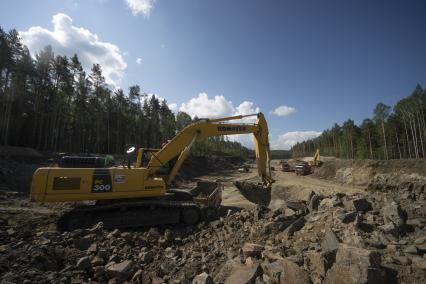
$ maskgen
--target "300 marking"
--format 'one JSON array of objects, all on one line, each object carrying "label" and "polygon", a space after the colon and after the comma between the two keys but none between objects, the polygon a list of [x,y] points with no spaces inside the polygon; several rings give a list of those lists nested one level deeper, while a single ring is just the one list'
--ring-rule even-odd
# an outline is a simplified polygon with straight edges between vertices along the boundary
[{"label": "300 marking", "polygon": [[102,192],[111,191],[111,185],[107,184],[108,185],[94,185],[93,190],[95,192]]}]

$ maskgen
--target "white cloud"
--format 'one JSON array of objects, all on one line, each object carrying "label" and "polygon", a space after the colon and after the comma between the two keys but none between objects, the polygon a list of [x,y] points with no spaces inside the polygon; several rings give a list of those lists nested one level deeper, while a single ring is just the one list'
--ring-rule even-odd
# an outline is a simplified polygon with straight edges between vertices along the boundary
[{"label": "white cloud", "polygon": [[142,63],[142,59],[141,58],[137,58],[136,61],[136,63],[140,65]]},{"label": "white cloud", "polygon": [[172,104],[168,104],[169,109],[173,112],[175,113],[178,109],[178,105],[175,103],[170,103]]},{"label": "white cloud", "polygon": [[106,81],[106,83],[116,86],[120,83],[124,75],[124,70],[127,66],[119,47],[111,43],[100,40],[97,35],[82,27],[73,26],[72,20],[67,14],[59,13],[52,18],[53,27],[53,31],[37,26],[32,27],[26,31],[19,32],[23,42],[29,49],[33,56],[46,46],[51,45],[55,53],[62,55],[66,55],[70,57],[77,54],[85,70],[89,72],[93,64],[97,63],[101,65]]},{"label": "white cloud", "polygon": [[209,99],[208,94],[203,92],[198,95],[198,97],[192,98],[187,102],[182,104],[179,110],[188,113],[191,117],[206,118],[214,118],[233,115],[232,114],[236,111],[231,101],[226,100],[224,96],[216,96],[215,95],[213,99]]},{"label": "white cloud", "polygon": [[[260,112],[260,108],[258,107],[254,107],[254,103],[249,101],[243,101],[238,107],[237,106],[233,115],[246,115],[258,113]],[[243,122],[253,122],[256,120],[256,116],[250,116],[252,117],[247,117],[242,119]]]},{"label": "white cloud", "polygon": [[154,4],[155,0],[125,0],[126,3],[128,8],[129,8],[134,16],[136,16],[141,13],[146,17],[148,17],[149,16]]},{"label": "white cloud", "polygon": [[[203,92],[199,93],[197,97],[192,98],[188,101],[181,104],[179,110],[188,113],[193,119],[196,115],[199,118],[216,118],[221,117],[241,115],[245,115],[257,113],[260,111],[259,107],[254,107],[254,103],[249,101],[245,101],[236,107],[234,107],[232,101],[228,101],[223,95],[215,96],[210,99],[207,93]],[[249,121],[254,119],[248,118],[243,120]]]},{"label": "white cloud", "polygon": [[[207,93],[203,92],[198,95],[197,97],[193,98],[186,102],[181,104],[179,110],[188,113],[193,119],[196,115],[199,118],[216,118],[221,117],[243,115],[254,114],[260,112],[260,108],[254,106],[254,103],[249,101],[244,101],[234,108],[232,101],[228,101],[224,96],[215,96],[210,99]],[[227,136],[229,140],[241,142],[245,147],[253,148],[253,137],[249,134],[243,134],[239,135],[231,135]],[[238,121],[238,123],[254,123],[256,116],[252,117],[248,117]]]},{"label": "white cloud", "polygon": [[296,112],[296,109],[294,107],[290,107],[285,105],[284,105],[277,107],[275,110],[270,112],[270,114],[276,115],[279,116],[286,116],[292,114]]},{"label": "white cloud", "polygon": [[[233,115],[247,115],[257,113],[261,112],[259,107],[254,107],[254,103],[249,101],[243,101],[238,107],[237,106]],[[244,134],[241,134],[237,135],[229,135],[228,138],[231,141],[236,141],[249,148],[254,148],[253,137],[253,135]],[[256,116],[250,116],[252,117],[247,117],[242,119],[241,122],[244,123],[254,123],[257,118]]]},{"label": "white cloud", "polygon": [[272,141],[271,146],[271,148],[276,149],[288,150],[294,145],[299,142],[305,141],[311,139],[318,137],[323,132],[313,131],[295,131],[291,132],[288,132],[284,134],[278,136],[278,140]]}]

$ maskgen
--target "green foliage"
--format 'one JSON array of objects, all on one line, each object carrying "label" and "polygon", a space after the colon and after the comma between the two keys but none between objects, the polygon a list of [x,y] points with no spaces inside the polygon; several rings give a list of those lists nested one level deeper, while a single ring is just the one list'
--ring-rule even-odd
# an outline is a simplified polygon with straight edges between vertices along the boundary
[{"label": "green foliage", "polygon": [[[47,46],[32,59],[28,50],[21,42],[16,31],[5,32],[0,28],[0,145],[11,145],[31,147],[41,150],[70,152],[121,153],[127,144],[135,144],[141,147],[159,148],[165,142],[174,137],[176,133],[192,122],[191,116],[181,111],[175,116],[165,101],[160,101],[155,95],[149,96],[137,85],[131,86],[127,95],[122,89],[112,91],[106,83],[100,64],[94,64],[89,75],[85,73],[77,54],[70,58],[53,54],[52,46]],[[215,137],[194,146],[195,155],[206,155],[218,153],[247,156],[250,151],[237,142],[228,141],[221,137]]]},{"label": "green foliage", "polygon": [[271,155],[271,159],[289,159],[291,156],[291,151],[287,150],[272,150],[270,151]]},{"label": "green foliage", "polygon": [[340,126],[336,124],[330,129],[326,130],[317,138],[296,144],[291,150],[293,156],[297,157],[313,155],[316,149],[319,148],[322,155],[354,159],[392,159],[415,158],[426,158],[426,125],[425,121],[426,105],[426,91],[418,84],[411,95],[402,99],[392,108],[382,103],[378,103],[373,112],[373,119],[365,118],[360,126],[355,125],[353,121],[349,119]]},{"label": "green foliage", "polygon": [[217,155],[222,155],[224,154],[234,156],[239,156],[245,158],[249,158],[253,151],[250,150],[239,143],[234,141],[229,141],[226,137],[222,136],[215,137],[210,137],[201,142],[195,142],[191,150],[191,154],[195,156],[203,156],[212,154]]},{"label": "green foliage", "polygon": [[178,131],[179,131],[183,130],[187,125],[189,125],[192,121],[191,117],[186,113],[181,111],[177,113],[176,118],[176,127]]}]

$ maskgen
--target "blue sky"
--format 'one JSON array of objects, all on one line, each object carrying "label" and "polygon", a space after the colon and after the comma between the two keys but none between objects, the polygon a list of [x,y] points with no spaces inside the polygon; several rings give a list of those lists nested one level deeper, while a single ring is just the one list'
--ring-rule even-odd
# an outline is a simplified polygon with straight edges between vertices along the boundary
[{"label": "blue sky", "polygon": [[[316,135],[336,122],[340,123],[351,117],[358,123],[365,117],[370,117],[376,102],[382,102],[391,105],[411,93],[417,83],[426,87],[426,2],[421,0],[401,1],[289,1],[165,0],[150,0],[26,1],[0,1],[0,25],[5,29],[15,28],[20,31],[33,52],[49,42],[60,53],[87,53],[87,65],[98,60],[110,76],[112,84],[126,89],[133,84],[139,84],[144,91],[157,94],[178,109],[205,116],[242,113],[259,109],[266,114],[270,126],[271,142],[275,148],[286,148],[295,141]],[[278,106],[287,106],[278,110],[282,116],[271,114]],[[54,22],[58,28],[55,34]]]}]

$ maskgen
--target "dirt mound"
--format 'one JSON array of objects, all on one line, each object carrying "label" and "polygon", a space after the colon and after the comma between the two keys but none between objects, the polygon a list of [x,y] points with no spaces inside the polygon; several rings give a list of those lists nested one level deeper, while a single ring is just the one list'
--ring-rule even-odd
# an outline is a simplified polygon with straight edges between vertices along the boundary
[{"label": "dirt mound", "polygon": [[387,174],[376,174],[373,178],[368,184],[367,189],[372,191],[391,192],[398,193],[401,199],[411,199],[416,200],[426,193],[425,187],[426,185],[426,176],[421,176],[415,173],[409,175],[407,174],[389,173]]},{"label": "dirt mound", "polygon": [[[360,186],[366,186],[378,175],[390,175],[394,174],[407,176],[408,175],[416,174],[420,176],[426,176],[426,159],[414,160],[394,160],[386,161],[364,160],[351,160],[335,159],[325,161],[321,167],[315,168],[314,172],[314,176],[321,178],[333,180],[342,183]],[[404,182],[402,179],[400,183]]]},{"label": "dirt mound", "polygon": [[32,176],[35,170],[43,164],[33,161],[31,162],[23,161],[19,159],[11,158],[2,158],[0,161],[0,191],[15,191],[23,193],[28,193],[30,189],[31,182]]},{"label": "dirt mound", "polygon": [[213,172],[217,172],[229,170],[232,170],[241,165],[246,161],[242,158],[233,156],[190,156],[184,163],[178,174],[179,178],[187,180],[196,177],[209,174]]},{"label": "dirt mound", "polygon": [[39,167],[46,164],[47,158],[37,151],[31,148],[6,146],[0,146],[0,191],[15,191],[23,193],[28,193],[30,189],[31,179],[34,171]]},{"label": "dirt mound", "polygon": [[15,157],[36,158],[41,158],[44,156],[43,155],[34,149],[25,147],[4,146],[0,146],[0,156],[7,157]]}]

